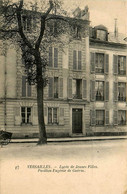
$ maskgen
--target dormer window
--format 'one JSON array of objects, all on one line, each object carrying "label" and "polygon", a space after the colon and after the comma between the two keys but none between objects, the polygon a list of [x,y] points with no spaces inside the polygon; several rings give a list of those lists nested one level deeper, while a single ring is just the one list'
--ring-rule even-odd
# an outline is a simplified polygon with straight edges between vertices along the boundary
[{"label": "dormer window", "polygon": [[107,40],[107,32],[103,30],[97,30],[96,37],[96,38],[100,40],[105,41]]},{"label": "dormer window", "polygon": [[108,30],[104,25],[100,25],[98,26],[94,26],[96,27],[92,28],[92,31],[90,28],[91,33],[90,34],[92,38],[103,41],[108,41]]}]

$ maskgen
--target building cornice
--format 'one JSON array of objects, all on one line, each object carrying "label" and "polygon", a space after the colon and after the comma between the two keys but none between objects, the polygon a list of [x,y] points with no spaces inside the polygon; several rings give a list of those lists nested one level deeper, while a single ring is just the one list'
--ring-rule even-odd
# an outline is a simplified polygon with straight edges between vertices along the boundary
[{"label": "building cornice", "polygon": [[93,45],[99,46],[112,47],[124,49],[127,49],[127,44],[119,43],[104,41],[99,40],[91,38],[90,39],[90,46],[95,46]]}]

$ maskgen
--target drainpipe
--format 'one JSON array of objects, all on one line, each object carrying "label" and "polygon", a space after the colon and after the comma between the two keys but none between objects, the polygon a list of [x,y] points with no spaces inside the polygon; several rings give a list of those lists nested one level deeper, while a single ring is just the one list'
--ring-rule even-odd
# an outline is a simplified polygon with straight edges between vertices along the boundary
[{"label": "drainpipe", "polygon": [[4,86],[4,129],[6,132],[7,122],[7,47],[5,44],[5,70],[4,75],[5,73]]}]

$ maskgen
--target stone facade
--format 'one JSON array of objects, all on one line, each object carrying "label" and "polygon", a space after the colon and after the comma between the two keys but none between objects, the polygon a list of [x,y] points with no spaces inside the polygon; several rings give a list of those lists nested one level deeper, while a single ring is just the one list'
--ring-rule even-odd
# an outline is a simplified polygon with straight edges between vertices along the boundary
[{"label": "stone facade", "polygon": [[[59,44],[50,47],[52,54],[52,66],[47,67],[47,74],[49,79],[49,83],[44,90],[44,113],[47,135],[49,137],[85,136],[89,135],[112,134],[126,134],[127,130],[127,63],[126,66],[126,74],[122,76],[113,73],[113,55],[125,56],[127,61],[127,51],[125,43],[114,43],[107,40],[98,40],[94,37],[89,36],[89,21],[85,20],[77,19],[76,22],[81,21],[82,25],[80,37],[76,37],[68,44],[61,49]],[[7,46],[5,54],[1,53],[0,58],[1,62],[0,67],[0,127],[13,133],[13,137],[38,137],[38,131],[37,104],[36,97],[36,86],[31,86],[28,90],[28,83],[23,84],[23,76],[25,76],[24,67],[22,61],[20,48]],[[126,83],[126,101],[120,102],[116,100],[114,102],[114,92],[113,85],[117,80],[118,84],[122,82]],[[91,62],[91,53],[102,53],[105,61],[104,72],[100,73],[95,73],[95,63],[94,68],[90,65],[97,62]],[[103,90],[104,88],[104,100],[95,100],[95,81],[104,83]],[[114,123],[115,116],[113,112],[116,111],[122,110],[126,111],[126,124],[119,126],[118,122]],[[97,116],[95,111],[100,110],[104,111],[104,123],[97,124],[96,120]],[[57,59],[53,57],[57,51]],[[56,59],[57,61],[57,65],[55,65]],[[101,115],[99,119],[103,119]],[[25,96],[23,93],[25,90]],[[109,94],[106,94],[108,90]]]}]

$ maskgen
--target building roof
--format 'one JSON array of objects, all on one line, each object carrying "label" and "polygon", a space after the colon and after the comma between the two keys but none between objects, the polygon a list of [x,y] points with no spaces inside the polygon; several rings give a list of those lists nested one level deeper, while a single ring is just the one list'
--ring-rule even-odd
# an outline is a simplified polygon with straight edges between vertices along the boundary
[{"label": "building roof", "polygon": [[108,31],[107,27],[105,27],[105,26],[101,24],[102,25],[95,26],[94,28],[99,30],[103,30]]},{"label": "building roof", "polygon": [[118,33],[115,37],[115,33],[114,32],[110,32],[108,35],[108,42],[112,42],[116,43],[127,44],[126,37],[127,36],[121,33]]}]

